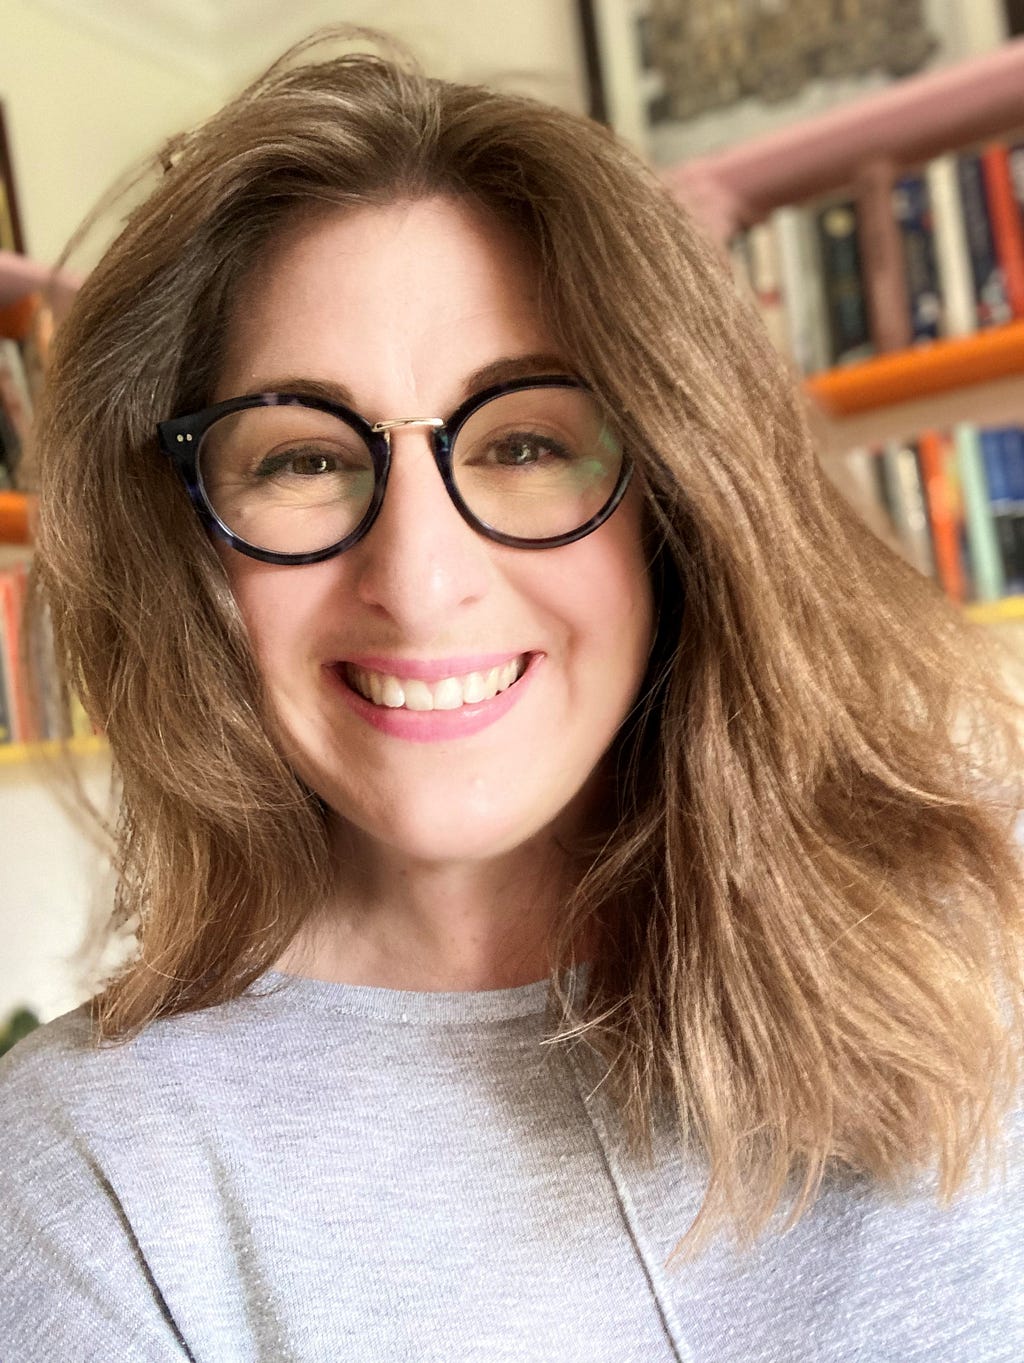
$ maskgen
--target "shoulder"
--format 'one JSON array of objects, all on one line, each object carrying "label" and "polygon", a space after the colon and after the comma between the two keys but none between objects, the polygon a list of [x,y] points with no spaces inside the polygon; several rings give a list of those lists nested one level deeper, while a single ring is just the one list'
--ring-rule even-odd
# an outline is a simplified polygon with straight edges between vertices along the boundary
[{"label": "shoulder", "polygon": [[32,1031],[0,1060],[0,1117],[7,1132],[21,1115],[37,1119],[55,1103],[65,1103],[86,1077],[97,1069],[93,1057],[97,1054],[87,1004]]}]

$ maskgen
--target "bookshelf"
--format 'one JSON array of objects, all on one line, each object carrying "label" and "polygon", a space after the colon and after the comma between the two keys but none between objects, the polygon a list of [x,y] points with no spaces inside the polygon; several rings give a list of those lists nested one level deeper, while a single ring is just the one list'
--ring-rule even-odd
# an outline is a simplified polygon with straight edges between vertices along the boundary
[{"label": "bookshelf", "polygon": [[[55,271],[23,255],[0,250],[0,307],[16,302],[30,294],[42,294],[58,319],[67,311],[79,283],[78,279],[66,272]],[[14,742],[0,744],[0,770],[22,769],[30,772],[41,763],[62,755],[71,755],[75,759],[105,752],[106,746],[102,738],[95,736],[73,738],[64,743],[57,740],[24,743]],[[21,492],[0,490],[0,568],[25,559],[30,550],[33,498]]]},{"label": "bookshelf", "polygon": [[[765,219],[774,209],[848,189],[867,165],[883,160],[907,168],[946,152],[1010,132],[1024,132],[1024,36],[983,55],[909,79],[798,124],[692,160],[665,172],[666,182],[724,248],[735,232]],[[943,412],[963,421],[994,408],[1001,420],[1024,422],[1024,384],[1006,385],[1006,379],[1024,375],[1024,321],[965,337],[940,341],[812,376],[805,385],[819,415],[818,429],[826,454],[864,443],[866,434],[877,430],[902,437],[938,420],[932,402],[923,410],[920,402],[944,394]]]},{"label": "bookshelf", "polygon": [[905,79],[883,90],[800,123],[691,160],[665,173],[667,183],[723,243],[740,227],[756,223],[774,208],[818,196],[851,184],[861,166],[872,160],[889,159],[906,164],[925,161],[943,152],[1024,126],[1024,38],[1018,38],[991,52],[924,75]]},{"label": "bookshelf", "polygon": [[11,491],[0,491],[0,544],[26,546],[30,543],[30,500],[25,494]]},{"label": "bookshelf", "polygon": [[[763,221],[778,208],[849,192],[874,168],[887,164],[897,173],[988,139],[1024,135],[1024,36],[983,55],[903,81],[814,118],[691,160],[664,173],[668,184],[724,249],[735,233]],[[804,380],[810,421],[819,451],[826,462],[856,448],[913,438],[917,432],[979,420],[988,426],[1024,426],[1024,318],[968,335],[931,341],[812,375]],[[965,606],[970,618],[997,625],[1024,618],[1024,596]]]},{"label": "bookshelf", "polygon": [[816,375],[806,380],[807,391],[828,414],[841,417],[988,382],[1011,375],[1024,375],[1024,319],[966,336],[939,340],[904,351],[885,354],[862,362]]}]

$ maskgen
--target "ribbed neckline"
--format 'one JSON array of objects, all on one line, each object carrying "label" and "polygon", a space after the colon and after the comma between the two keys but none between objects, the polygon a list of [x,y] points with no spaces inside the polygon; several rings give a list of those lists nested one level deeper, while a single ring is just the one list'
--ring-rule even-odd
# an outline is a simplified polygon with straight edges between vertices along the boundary
[{"label": "ribbed neckline", "polygon": [[[263,995],[272,989],[281,1002],[301,1007],[340,1012],[362,1017],[398,1023],[439,1023],[452,1024],[505,1021],[544,1012],[550,983],[547,978],[518,987],[479,991],[417,991],[323,981],[284,973],[272,969],[265,972],[249,989],[250,994]],[[577,990],[585,990],[589,975],[589,963],[584,963],[567,972],[566,986],[575,998]]]}]

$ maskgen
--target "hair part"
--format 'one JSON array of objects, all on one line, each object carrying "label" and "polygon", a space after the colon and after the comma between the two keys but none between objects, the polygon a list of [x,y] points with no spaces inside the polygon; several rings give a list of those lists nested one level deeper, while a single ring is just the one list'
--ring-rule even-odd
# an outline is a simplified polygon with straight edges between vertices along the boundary
[{"label": "hair part", "polygon": [[[52,617],[62,675],[109,738],[122,793],[116,836],[117,895],[112,928],[136,918],[138,951],[93,1000],[98,1037],[123,1039],[156,1018],[235,998],[281,955],[328,892],[329,856],[323,808],[284,760],[266,694],[217,557],[154,438],[156,421],[208,400],[232,299],[245,273],[292,216],[431,194],[467,195],[523,234],[539,262],[546,315],[566,355],[619,419],[655,529],[659,640],[644,691],[615,748],[617,818],[593,848],[550,939],[552,1044],[589,1046],[638,1159],[650,1156],[653,1113],[664,1102],[682,1141],[708,1160],[708,1194],[678,1249],[690,1259],[727,1223],[743,1245],[760,1235],[796,1173],[802,1180],[793,1220],[809,1205],[827,1169],[865,1174],[890,1187],[936,1163],[944,1200],[961,1188],[974,1157],[990,1157],[1021,1082],[1024,869],[1013,833],[1021,809],[1019,705],[1003,681],[1010,656],[861,524],[820,471],[795,381],[716,252],[655,176],[599,125],[522,97],[427,78],[404,57],[352,53],[315,60],[303,43],[210,120],[170,145],[159,181],[83,286],[59,335],[39,426],[38,591]],[[569,1000],[559,975],[588,925],[600,933],[586,1000]]]}]

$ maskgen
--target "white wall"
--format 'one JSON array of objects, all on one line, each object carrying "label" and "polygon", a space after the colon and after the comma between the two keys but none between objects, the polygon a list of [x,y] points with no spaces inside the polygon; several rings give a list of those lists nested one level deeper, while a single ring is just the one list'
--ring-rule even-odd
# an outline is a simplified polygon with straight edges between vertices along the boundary
[{"label": "white wall", "polygon": [[[44,1020],[59,1014],[89,995],[90,961],[74,956],[93,920],[111,903],[111,876],[107,857],[63,799],[54,790],[44,772],[30,766],[0,765],[0,963],[0,1022],[16,1007],[29,1002]],[[109,761],[104,755],[77,758],[76,764],[91,799],[103,801],[109,789]]]},{"label": "white wall", "polygon": [[[208,115],[291,44],[322,24],[348,22],[379,27],[402,39],[431,72],[452,79],[485,80],[582,111],[585,101],[574,0],[309,0],[289,5],[263,0],[177,0],[169,5],[147,0],[4,0],[0,27],[0,89],[16,171],[25,234],[31,255],[52,262],[95,201],[131,166],[153,153],[168,136]],[[76,259],[82,268],[94,263],[103,245],[102,234]]]},{"label": "white wall", "polygon": [[52,262],[95,201],[137,159],[152,152],[172,131],[214,110],[218,94],[143,54],[120,48],[29,0],[4,0],[0,31],[0,99],[3,103],[26,240],[30,254],[45,262]]}]

